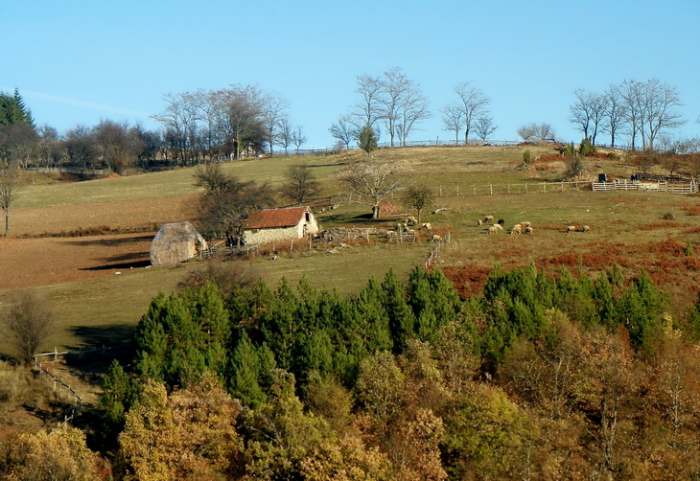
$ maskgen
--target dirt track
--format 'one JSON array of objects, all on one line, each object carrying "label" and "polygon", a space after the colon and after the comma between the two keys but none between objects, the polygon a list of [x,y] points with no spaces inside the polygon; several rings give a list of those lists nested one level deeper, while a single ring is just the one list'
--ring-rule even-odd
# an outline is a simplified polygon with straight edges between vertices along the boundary
[{"label": "dirt track", "polygon": [[0,239],[0,289],[22,288],[57,283],[76,281],[103,276],[116,275],[113,273],[134,268],[143,268],[149,265],[148,254],[153,233],[140,233],[99,236],[60,238]]}]

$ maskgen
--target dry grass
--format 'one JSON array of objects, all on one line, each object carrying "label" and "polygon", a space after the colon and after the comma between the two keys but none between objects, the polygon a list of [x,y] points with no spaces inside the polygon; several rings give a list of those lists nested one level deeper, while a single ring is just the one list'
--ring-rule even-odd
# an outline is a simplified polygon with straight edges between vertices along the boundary
[{"label": "dry grass", "polygon": [[[631,275],[645,268],[672,293],[680,309],[700,285],[697,256],[680,255],[689,242],[699,251],[700,216],[700,208],[686,197],[660,193],[593,193],[589,191],[533,192],[526,194],[468,195],[473,185],[531,182],[560,178],[560,169],[531,172],[516,169],[522,158],[522,148],[414,148],[378,151],[377,159],[399,165],[403,184],[425,183],[443,192],[433,206],[449,208],[443,215],[427,214],[424,219],[438,229],[450,229],[453,241],[442,253],[441,262],[464,296],[478,292],[491,267],[536,264],[554,270],[564,265],[572,269],[599,270],[616,263]],[[110,244],[110,240],[130,239],[140,234],[111,234],[107,235],[0,240],[0,271],[13,273],[0,279],[0,311],[4,310],[10,294],[17,289],[36,289],[48,299],[63,329],[50,340],[46,348],[125,339],[155,294],[172,291],[190,271],[200,268],[197,262],[172,269],[129,269],[120,264],[142,261],[148,248],[148,239]],[[37,185],[25,188],[13,216],[17,234],[92,234],[106,226],[112,229],[143,229],[155,223],[193,218],[196,195],[191,168],[174,171],[70,184]],[[402,275],[426,259],[429,244],[381,245],[358,244],[328,254],[325,249],[299,250],[278,249],[277,261],[265,255],[244,261],[272,284],[284,277],[295,283],[304,276],[314,285],[350,293],[360,288],[369,276],[380,277],[390,268]],[[324,186],[324,195],[343,193],[338,179],[344,163],[360,153],[324,157],[264,159],[227,164],[225,168],[240,177],[279,184],[287,166],[303,161],[311,165]],[[322,225],[368,225],[369,204],[354,203],[318,216]],[[532,221],[535,230],[532,236],[488,235],[475,221],[486,214],[505,219],[506,228],[523,221]],[[627,174],[632,170],[621,159],[586,159],[587,171]],[[677,222],[657,221],[666,212],[685,210],[689,215]],[[565,233],[566,224],[590,224],[589,233]],[[550,148],[528,147],[536,155],[551,153]],[[388,200],[404,213],[398,197]],[[0,353],[6,347],[0,338]]]}]

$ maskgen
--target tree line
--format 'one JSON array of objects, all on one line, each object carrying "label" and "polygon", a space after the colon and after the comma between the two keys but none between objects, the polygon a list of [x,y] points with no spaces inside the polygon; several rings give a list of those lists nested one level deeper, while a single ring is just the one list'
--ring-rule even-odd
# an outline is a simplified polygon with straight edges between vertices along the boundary
[{"label": "tree line", "polygon": [[646,81],[628,80],[609,86],[603,93],[582,89],[575,90],[575,101],[570,107],[570,121],[581,133],[584,139],[589,139],[595,147],[599,135],[603,133],[609,134],[612,148],[623,134],[628,137],[631,149],[635,150],[640,144],[643,150],[653,150],[660,136],[682,125],[684,121],[677,109],[681,106],[680,96],[676,88],[657,79],[651,79]]}]

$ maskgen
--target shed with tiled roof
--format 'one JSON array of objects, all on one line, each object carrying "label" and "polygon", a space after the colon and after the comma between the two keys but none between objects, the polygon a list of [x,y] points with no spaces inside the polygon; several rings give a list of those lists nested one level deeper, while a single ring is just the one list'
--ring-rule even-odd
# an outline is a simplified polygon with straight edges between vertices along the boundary
[{"label": "shed with tiled roof", "polygon": [[244,223],[243,241],[247,245],[258,245],[276,242],[303,238],[309,235],[315,234],[320,230],[314,215],[308,207],[290,207],[288,208],[265,209],[251,213]]}]

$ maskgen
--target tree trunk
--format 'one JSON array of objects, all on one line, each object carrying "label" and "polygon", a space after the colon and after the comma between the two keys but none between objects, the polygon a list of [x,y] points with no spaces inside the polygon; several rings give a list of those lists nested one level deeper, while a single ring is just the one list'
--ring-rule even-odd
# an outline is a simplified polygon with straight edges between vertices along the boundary
[{"label": "tree trunk", "polygon": [[9,208],[5,209],[4,208],[5,220],[5,226],[4,237],[8,237],[9,231]]},{"label": "tree trunk", "polygon": [[375,204],[372,208],[372,219],[374,220],[378,220],[380,215],[380,208],[379,204]]}]

